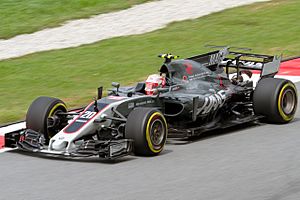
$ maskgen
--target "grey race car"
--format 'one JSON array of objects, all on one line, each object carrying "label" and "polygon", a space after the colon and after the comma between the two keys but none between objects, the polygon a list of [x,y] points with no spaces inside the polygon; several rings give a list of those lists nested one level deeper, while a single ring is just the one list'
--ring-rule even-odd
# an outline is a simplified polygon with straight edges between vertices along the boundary
[{"label": "grey race car", "polygon": [[[133,87],[122,87],[117,83],[112,83],[114,87],[106,97],[102,97],[102,87],[98,88],[98,98],[84,108],[71,111],[68,111],[64,102],[56,98],[46,97],[40,97],[33,101],[26,114],[26,129],[6,135],[6,144],[17,147],[23,150],[65,156],[98,156],[105,159],[116,158],[133,153],[137,155],[148,156],[157,155],[163,150],[167,137],[191,137],[216,128],[224,128],[261,119],[271,123],[287,123],[293,119],[297,106],[297,95],[295,85],[288,80],[273,78],[280,66],[281,58],[277,56],[273,56],[229,51],[229,47],[223,49],[183,59],[173,60],[177,57],[170,54],[159,55],[165,60],[157,75],[152,75],[144,82],[139,83]],[[260,79],[255,88],[250,78],[253,71],[259,71]]]}]

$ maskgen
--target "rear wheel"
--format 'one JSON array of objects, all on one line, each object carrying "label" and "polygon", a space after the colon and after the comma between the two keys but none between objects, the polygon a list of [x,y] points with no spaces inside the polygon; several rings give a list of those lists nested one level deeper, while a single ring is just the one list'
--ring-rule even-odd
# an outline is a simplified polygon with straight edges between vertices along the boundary
[{"label": "rear wheel", "polygon": [[264,78],[259,81],[255,89],[253,96],[253,102],[255,114],[264,115],[267,121],[271,123],[287,123],[291,121],[294,117],[297,107],[297,91],[295,85],[291,81],[283,79],[269,78]]},{"label": "rear wheel", "polygon": [[43,134],[47,143],[48,143],[50,138],[63,128],[62,124],[64,123],[63,119],[56,115],[57,113],[62,112],[67,112],[67,109],[65,103],[59,99],[50,97],[46,97],[42,96],[44,97],[39,97],[33,101],[28,110],[26,116],[26,127],[35,131],[39,132]]},{"label": "rear wheel", "polygon": [[129,139],[134,139],[134,153],[138,155],[146,156],[150,156],[157,155],[163,150],[167,137],[167,123],[162,113],[156,109],[150,108],[135,108],[129,115],[126,124],[125,133],[125,137]]}]

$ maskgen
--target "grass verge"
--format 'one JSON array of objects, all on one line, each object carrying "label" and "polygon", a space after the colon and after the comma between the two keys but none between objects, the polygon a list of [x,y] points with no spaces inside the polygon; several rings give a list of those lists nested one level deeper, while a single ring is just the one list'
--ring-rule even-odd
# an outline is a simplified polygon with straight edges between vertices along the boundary
[{"label": "grass verge", "polygon": [[136,4],[147,2],[148,0],[77,0],[9,0],[0,0],[0,28],[0,39],[12,37],[19,34],[30,33],[49,27],[54,27],[68,20],[88,17],[92,15],[118,10],[124,9]]}]

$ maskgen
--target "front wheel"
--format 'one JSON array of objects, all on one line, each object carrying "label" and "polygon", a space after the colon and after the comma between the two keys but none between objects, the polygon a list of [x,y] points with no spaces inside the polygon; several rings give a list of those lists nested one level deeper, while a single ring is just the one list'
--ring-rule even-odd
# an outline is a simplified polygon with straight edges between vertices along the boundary
[{"label": "front wheel", "polygon": [[129,115],[126,124],[125,133],[125,137],[129,139],[134,139],[134,153],[137,155],[148,156],[152,156],[157,155],[163,150],[167,137],[167,132],[168,132],[166,120],[161,112],[155,109],[151,108],[135,108]]},{"label": "front wheel", "polygon": [[39,97],[33,101],[28,110],[26,116],[26,127],[35,131],[43,134],[47,143],[48,143],[50,138],[63,128],[62,124],[64,123],[64,120],[58,116],[56,114],[60,112],[67,112],[67,109],[65,103],[59,99],[55,98],[42,96],[43,97]]},{"label": "front wheel", "polygon": [[283,79],[271,78],[262,78],[258,83],[255,89],[253,96],[253,103],[255,114],[264,115],[267,121],[271,123],[287,123],[291,121],[294,117],[297,107],[297,101],[298,103],[297,95],[297,91],[295,85],[291,81]]}]

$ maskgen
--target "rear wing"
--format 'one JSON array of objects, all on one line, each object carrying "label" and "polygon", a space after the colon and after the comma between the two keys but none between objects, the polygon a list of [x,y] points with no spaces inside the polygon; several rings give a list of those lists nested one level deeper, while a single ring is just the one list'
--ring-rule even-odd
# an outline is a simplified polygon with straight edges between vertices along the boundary
[{"label": "rear wing", "polygon": [[187,59],[195,61],[201,64],[206,67],[208,67],[221,64],[221,63],[226,57],[229,53],[229,48],[227,47],[220,50],[214,51],[204,54],[202,54],[194,56],[187,58]]},{"label": "rear wing", "polygon": [[187,59],[195,61],[201,64],[206,67],[217,66],[226,67],[226,73],[229,74],[229,68],[234,68],[237,70],[237,74],[239,74],[240,69],[256,70],[260,70],[260,77],[272,77],[278,72],[280,65],[282,57],[280,56],[274,56],[259,54],[249,53],[230,51],[230,47],[225,47],[223,49],[207,53],[194,56],[187,58]]},{"label": "rear wing", "polygon": [[227,68],[236,68],[238,72],[240,68],[241,69],[256,70],[260,71],[260,76],[263,77],[273,77],[279,70],[280,65],[282,57],[283,56],[274,56],[259,54],[248,53],[236,52],[230,51],[226,58],[220,63],[221,65],[226,67],[226,73],[228,73],[229,69]]}]

